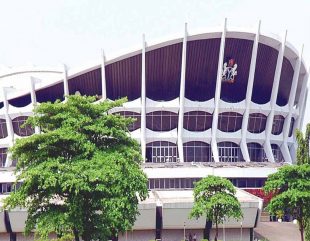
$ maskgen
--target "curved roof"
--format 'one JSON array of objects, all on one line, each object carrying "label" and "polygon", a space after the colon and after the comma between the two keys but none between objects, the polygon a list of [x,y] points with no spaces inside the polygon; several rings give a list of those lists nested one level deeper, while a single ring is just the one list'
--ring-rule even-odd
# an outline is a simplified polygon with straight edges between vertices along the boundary
[{"label": "curved roof", "polygon": [[[214,98],[220,43],[221,31],[212,32],[189,35],[187,42],[186,85],[185,98],[195,101],[205,101]],[[177,38],[147,46],[146,51],[146,97],[155,100],[171,100],[179,97],[182,54],[182,44],[183,38]],[[105,66],[107,97],[111,99],[127,96],[130,101],[139,98],[141,93],[142,50],[137,50],[106,61]],[[245,99],[253,44],[255,36],[254,32],[247,32],[239,30],[231,31],[227,30],[224,54],[224,59],[233,58],[239,66],[235,84],[222,83],[221,99],[230,102],[239,102]],[[260,33],[255,72],[252,101],[259,104],[269,103],[278,55],[278,50],[281,42],[279,37]],[[102,80],[101,73],[101,62],[96,63],[76,70],[72,69],[68,70],[69,87],[70,95],[78,91],[82,94],[89,95],[101,95]],[[279,107],[287,104],[293,77],[295,64],[299,56],[298,52],[290,43],[286,42],[277,100]],[[61,70],[42,70],[41,73],[49,74],[54,73],[53,77],[41,77],[42,82],[36,86],[37,99],[39,102],[63,98],[63,80]],[[18,98],[14,102],[23,102],[26,97],[21,97],[29,94],[29,88],[25,88],[17,93],[8,93],[8,99]],[[15,75],[26,74],[33,75],[39,71],[35,69],[24,71],[14,71],[1,75],[0,79],[6,79]],[[305,64],[302,62],[296,96],[296,100],[301,90],[302,79],[306,72]]]}]

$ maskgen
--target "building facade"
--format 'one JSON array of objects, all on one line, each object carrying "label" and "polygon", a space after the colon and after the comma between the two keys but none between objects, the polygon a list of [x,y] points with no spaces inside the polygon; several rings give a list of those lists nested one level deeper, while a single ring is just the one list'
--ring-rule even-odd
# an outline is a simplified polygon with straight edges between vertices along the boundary
[{"label": "building facade", "polygon": [[[255,31],[234,30],[227,29],[226,22],[224,28],[207,33],[189,34],[186,26],[183,37],[148,46],[143,38],[142,48],[107,61],[104,55],[98,63],[76,70],[64,68],[41,68],[33,67],[7,70],[0,75],[2,86],[2,100],[0,112],[0,159],[2,168],[0,172],[1,194],[10,193],[14,177],[12,171],[17,162],[7,155],[7,150],[16,140],[39,131],[22,125],[32,113],[33,106],[46,101],[64,100],[66,95],[76,94],[97,96],[99,102],[106,99],[114,100],[125,96],[129,100],[121,107],[113,109],[112,113],[137,119],[129,128],[132,136],[141,144],[141,150],[144,160],[143,168],[149,178],[149,188],[155,196],[151,206],[155,204],[155,221],[157,207],[164,209],[167,191],[176,194],[171,200],[193,188],[193,183],[209,174],[219,175],[230,179],[237,187],[245,189],[260,189],[268,176],[284,163],[293,164],[296,158],[296,143],[294,132],[296,128],[301,128],[305,111],[308,91],[307,86],[308,74],[302,56],[302,51],[297,51],[286,39],[286,34],[282,38],[261,33],[259,28]],[[180,224],[159,229],[156,225],[150,230],[154,239],[172,240],[173,233],[180,233],[184,227]],[[252,221],[259,217],[262,202],[254,199]],[[178,201],[174,201],[175,208],[189,207],[191,202],[186,199],[181,206]],[[253,229],[257,222],[252,222],[247,227],[248,237],[252,235]],[[137,228],[135,232],[141,232],[142,237],[145,233],[143,228]],[[203,227],[194,225],[193,229],[200,229],[199,233]],[[232,232],[240,224],[231,226]],[[244,206],[250,204],[245,197]],[[3,231],[8,231],[4,224]]]}]

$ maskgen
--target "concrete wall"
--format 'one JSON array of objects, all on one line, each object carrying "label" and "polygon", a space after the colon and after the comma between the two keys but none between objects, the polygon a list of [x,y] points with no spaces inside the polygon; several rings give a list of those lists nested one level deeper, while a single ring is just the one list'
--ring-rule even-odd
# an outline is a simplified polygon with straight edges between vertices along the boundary
[{"label": "concrete wall", "polygon": [[[242,240],[241,237],[241,230],[239,229],[225,229],[225,240],[228,241],[250,241],[250,229],[245,229],[245,227],[242,231]],[[179,241],[183,240],[184,230],[177,229],[179,230],[163,230],[162,233],[162,240],[160,241]],[[203,230],[199,229],[200,230],[186,230],[185,232],[188,238],[190,233],[193,235],[196,234],[197,238],[197,241],[201,240],[203,237]],[[223,229],[219,229],[219,239],[224,241],[223,234]],[[214,238],[215,232],[214,228],[213,230],[212,228],[211,234],[211,238]]]},{"label": "concrete wall", "polygon": [[143,241],[155,240],[155,230],[140,230],[138,231],[128,231],[127,234],[127,240],[126,239],[126,233],[122,235],[120,235],[118,240],[121,241]]},{"label": "concrete wall", "polygon": [[[126,240],[126,234],[119,236],[119,241],[144,241],[155,240],[155,230],[141,230],[137,231],[128,231]],[[242,233],[242,240],[241,237],[241,229],[225,229],[225,241],[250,241],[250,229],[243,228]],[[183,240],[183,235],[184,229],[167,229],[162,231],[162,237],[161,241],[179,241]],[[203,237],[203,229],[194,229],[192,230],[185,230],[186,236],[187,234],[187,238],[191,232],[192,235],[196,234],[197,238],[197,241],[200,241]],[[21,233],[17,233],[17,241],[33,241],[33,235],[26,237]],[[9,241],[10,237],[8,233],[0,233],[0,241]],[[219,239],[224,241],[223,234],[223,229],[219,229]],[[211,232],[211,238],[214,238],[215,230],[214,232],[214,228]],[[53,235],[51,238],[55,238]]]},{"label": "concrete wall", "polygon": [[[16,241],[33,241],[34,239],[34,235],[32,234],[28,236],[24,236],[24,234],[22,233],[16,233]],[[0,233],[0,241],[10,241],[10,234],[8,233]],[[51,235],[50,238],[55,238],[55,235]]]},{"label": "concrete wall", "polygon": [[10,237],[8,233],[0,233],[0,241],[9,241],[10,239]]}]

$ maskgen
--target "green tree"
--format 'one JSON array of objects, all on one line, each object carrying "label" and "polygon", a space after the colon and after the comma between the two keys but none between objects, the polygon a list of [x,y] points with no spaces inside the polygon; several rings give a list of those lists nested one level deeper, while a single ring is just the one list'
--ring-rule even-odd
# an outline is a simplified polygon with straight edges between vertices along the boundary
[{"label": "green tree", "polygon": [[293,216],[298,220],[301,237],[302,241],[304,240],[304,231],[306,224],[310,211],[310,164],[303,164],[301,165],[289,165],[281,167],[276,173],[270,175],[267,180],[263,189],[267,193],[272,193],[274,197],[271,200],[267,207],[269,212],[275,215],[277,211],[284,211],[289,214]]},{"label": "green tree", "polygon": [[132,227],[138,213],[138,201],[147,198],[147,178],[140,167],[141,157],[139,144],[130,137],[127,126],[134,120],[117,115],[108,114],[111,109],[125,103],[124,99],[113,102],[105,101],[94,105],[95,97],[69,96],[67,102],[43,103],[34,110],[35,115],[26,122],[41,129],[41,134],[35,134],[29,137],[17,140],[11,151],[13,158],[19,160],[16,169],[17,181],[22,181],[23,183],[20,189],[10,195],[5,201],[5,208],[25,207],[28,211],[28,216],[24,233],[28,234],[35,229],[38,237],[42,240],[47,240],[50,233],[56,233],[59,238],[70,234],[74,236],[76,241],[81,237],[84,241],[95,240],[106,240]]},{"label": "green tree", "polygon": [[[310,164],[310,157],[309,153],[310,149],[309,147],[310,133],[310,124],[308,124],[307,123],[305,137],[303,134],[300,130],[297,129],[296,132],[296,138],[298,143],[297,156],[297,165],[300,165],[305,163]],[[305,218],[305,237],[307,241],[310,241],[310,213],[309,213],[307,218]]]},{"label": "green tree", "polygon": [[239,201],[235,196],[236,192],[235,188],[232,183],[228,180],[217,176],[210,175],[196,183],[195,182],[194,195],[194,204],[192,210],[190,214],[190,218],[198,218],[202,216],[206,216],[206,224],[204,232],[204,238],[210,240],[210,230],[212,226],[212,222],[215,223],[215,227],[216,231],[214,240],[217,241],[218,239],[218,224],[223,223],[226,218],[232,217],[236,219],[242,218],[242,213]]},{"label": "green tree", "polygon": [[297,154],[297,163],[298,165],[307,163],[310,164],[310,157],[309,153],[310,149],[309,149],[310,131],[310,124],[308,124],[307,123],[305,137],[303,134],[300,130],[297,129],[296,132],[296,138],[298,143]]}]

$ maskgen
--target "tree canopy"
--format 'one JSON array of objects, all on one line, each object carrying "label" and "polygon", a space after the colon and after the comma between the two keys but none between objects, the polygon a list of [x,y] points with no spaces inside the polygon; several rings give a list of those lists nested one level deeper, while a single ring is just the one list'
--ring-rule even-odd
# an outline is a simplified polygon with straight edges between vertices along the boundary
[{"label": "tree canopy", "polygon": [[209,229],[212,227],[212,222],[215,223],[216,232],[214,241],[217,241],[218,235],[218,224],[223,223],[226,218],[232,217],[236,219],[240,219],[242,217],[242,213],[240,203],[236,197],[236,190],[232,183],[228,180],[217,176],[210,175],[195,183],[194,194],[194,205],[190,214],[190,218],[198,218],[202,216],[206,216],[206,228],[205,227],[204,238],[210,239],[210,233],[205,229]]},{"label": "tree canopy", "polygon": [[[310,124],[307,124],[306,129],[305,135],[303,135],[302,131],[301,131],[297,129],[296,132],[296,138],[298,143],[297,156],[297,165],[306,164],[310,164],[310,149],[309,145],[310,135]],[[305,237],[307,241],[310,241],[310,213],[309,213],[307,218],[305,218]]]},{"label": "tree canopy", "polygon": [[264,191],[268,193],[272,192],[274,196],[271,200],[267,207],[269,212],[275,215],[279,211],[284,211],[289,214],[296,218],[298,221],[301,234],[301,240],[304,240],[304,229],[306,225],[307,216],[309,216],[310,210],[310,164],[303,164],[301,165],[289,165],[281,167],[276,173],[270,175],[267,180],[264,187]]},{"label": "tree canopy", "polygon": [[139,144],[131,138],[127,126],[134,120],[108,113],[112,108],[122,105],[126,100],[108,101],[93,103],[96,98],[79,96],[69,96],[66,102],[42,103],[34,111],[34,116],[29,118],[27,123],[40,128],[41,133],[17,140],[10,150],[14,159],[18,160],[16,169],[17,181],[23,182],[20,188],[5,200],[5,208],[25,207],[29,211],[25,229],[26,235],[35,229],[39,237],[47,240],[50,233],[56,233],[58,237],[70,234],[74,235],[76,241],[81,237],[84,241],[93,240],[105,240],[131,228],[138,213],[138,201],[147,198],[147,178],[140,167],[141,157]]},{"label": "tree canopy", "polygon": [[296,138],[298,143],[297,154],[297,164],[303,164],[307,163],[310,164],[310,157],[309,153],[310,149],[309,147],[310,133],[310,124],[307,124],[306,128],[306,132],[304,136],[302,132],[303,131],[301,131],[297,129],[296,132]]}]

